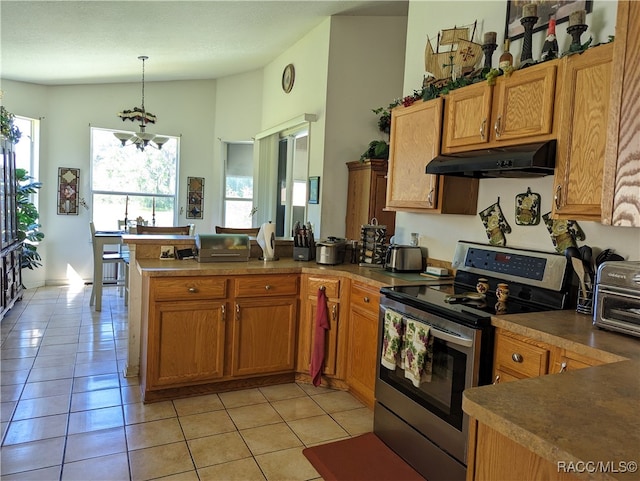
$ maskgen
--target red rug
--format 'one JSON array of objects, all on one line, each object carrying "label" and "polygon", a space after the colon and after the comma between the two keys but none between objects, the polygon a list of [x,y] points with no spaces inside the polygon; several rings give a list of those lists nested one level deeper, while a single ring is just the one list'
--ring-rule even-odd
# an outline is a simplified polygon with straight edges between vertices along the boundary
[{"label": "red rug", "polygon": [[368,433],[353,438],[303,449],[303,453],[325,481],[425,481],[422,477],[400,457],[388,447],[374,433]]}]

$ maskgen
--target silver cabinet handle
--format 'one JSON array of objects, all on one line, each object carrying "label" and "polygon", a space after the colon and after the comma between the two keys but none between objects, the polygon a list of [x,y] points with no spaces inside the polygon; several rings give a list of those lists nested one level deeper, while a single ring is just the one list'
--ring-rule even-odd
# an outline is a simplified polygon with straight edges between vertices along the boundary
[{"label": "silver cabinet handle", "polygon": [[501,116],[498,116],[498,117],[494,125],[494,131],[497,138],[499,138],[501,134]]},{"label": "silver cabinet handle", "polygon": [[370,302],[370,298],[366,296],[363,299],[365,303],[369,303]]},{"label": "silver cabinet handle", "polygon": [[266,290],[270,290],[271,288],[271,286],[270,285],[266,285],[265,288]]},{"label": "silver cabinet handle", "polygon": [[500,375],[496,375],[493,383],[495,386],[495,384],[499,384],[500,382]]},{"label": "silver cabinet handle", "polygon": [[562,373],[567,371],[567,367],[568,367],[566,362],[562,362],[561,365],[561,369],[560,367],[559,373]]},{"label": "silver cabinet handle", "polygon": [[558,185],[556,188],[556,193],[555,191],[554,199],[556,210],[560,210],[561,206],[561,199],[562,185]]},{"label": "silver cabinet handle", "polygon": [[517,353],[513,353],[511,357],[514,362],[521,363],[523,362],[523,357],[521,354]]},{"label": "silver cabinet handle", "polygon": [[223,304],[221,307],[221,318],[223,322],[226,321],[226,306]]},{"label": "silver cabinet handle", "polygon": [[427,200],[430,205],[433,205],[433,195],[434,189],[431,189],[428,195],[428,199]]},{"label": "silver cabinet handle", "polygon": [[240,318],[240,308],[239,304],[236,303],[236,320],[239,320]]},{"label": "silver cabinet handle", "polygon": [[198,291],[199,290],[195,287],[190,287],[189,289],[188,287],[188,292],[191,293],[197,293]]},{"label": "silver cabinet handle", "polygon": [[337,306],[335,303],[332,307],[332,318],[337,321]]},{"label": "silver cabinet handle", "polygon": [[487,118],[484,118],[481,125],[480,132],[480,136],[482,140],[485,140],[485,132],[487,120]]}]

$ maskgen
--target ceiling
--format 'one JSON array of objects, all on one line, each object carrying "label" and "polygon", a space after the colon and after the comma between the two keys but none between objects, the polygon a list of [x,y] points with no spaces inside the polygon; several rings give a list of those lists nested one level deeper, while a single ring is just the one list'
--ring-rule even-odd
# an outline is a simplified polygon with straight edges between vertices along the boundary
[{"label": "ceiling", "polygon": [[169,1],[140,0],[98,1],[91,0],[79,1],[55,0],[46,1],[0,0],[1,78],[45,85],[59,85],[140,81],[142,67],[139,55],[149,56],[145,64],[145,80],[156,81],[217,78],[262,68],[331,15],[407,16],[408,0],[376,1],[305,0],[291,1],[204,0],[196,1],[177,0]]}]

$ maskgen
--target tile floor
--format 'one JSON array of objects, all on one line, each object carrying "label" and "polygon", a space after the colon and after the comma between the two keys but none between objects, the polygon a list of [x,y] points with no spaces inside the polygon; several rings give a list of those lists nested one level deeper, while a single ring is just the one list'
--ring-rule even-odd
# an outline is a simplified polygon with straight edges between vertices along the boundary
[{"label": "tile floor", "polygon": [[140,401],[137,379],[122,377],[126,354],[127,323],[125,307],[115,288],[105,288],[102,313],[96,313],[88,304],[90,288],[48,287],[28,291],[1,322],[1,481],[26,480],[100,480],[109,481],[153,479],[173,480],[300,480],[321,479],[302,453],[304,447],[350,437],[372,430],[373,420],[371,411],[347,393],[301,384],[287,384],[143,405]]}]

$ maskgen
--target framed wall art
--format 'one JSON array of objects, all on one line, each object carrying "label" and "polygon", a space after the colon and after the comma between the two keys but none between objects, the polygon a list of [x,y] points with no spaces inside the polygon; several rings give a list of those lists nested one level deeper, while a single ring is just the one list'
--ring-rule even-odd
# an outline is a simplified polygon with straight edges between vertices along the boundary
[{"label": "framed wall art", "polygon": [[187,196],[187,204],[186,217],[189,219],[203,219],[204,186],[204,178],[200,177],[188,177]]},{"label": "framed wall art", "polygon": [[309,187],[308,204],[319,204],[319,189],[320,177],[316,176],[314,177],[309,177]]},{"label": "framed wall art", "polygon": [[79,197],[79,181],[80,169],[59,167],[58,172],[58,204],[57,215],[78,215]]},{"label": "framed wall art", "polygon": [[518,0],[507,0],[507,8],[505,32],[505,38],[512,40],[517,39],[522,37],[524,33],[524,28],[520,22],[522,16],[523,6],[529,3],[535,3],[537,6],[537,13],[538,21],[534,26],[533,33],[543,30],[546,30],[549,18],[555,16],[557,25],[568,21],[571,13],[580,10],[584,10],[589,14],[592,10],[592,0],[571,0],[560,2],[553,0],[538,0],[534,2]]}]

